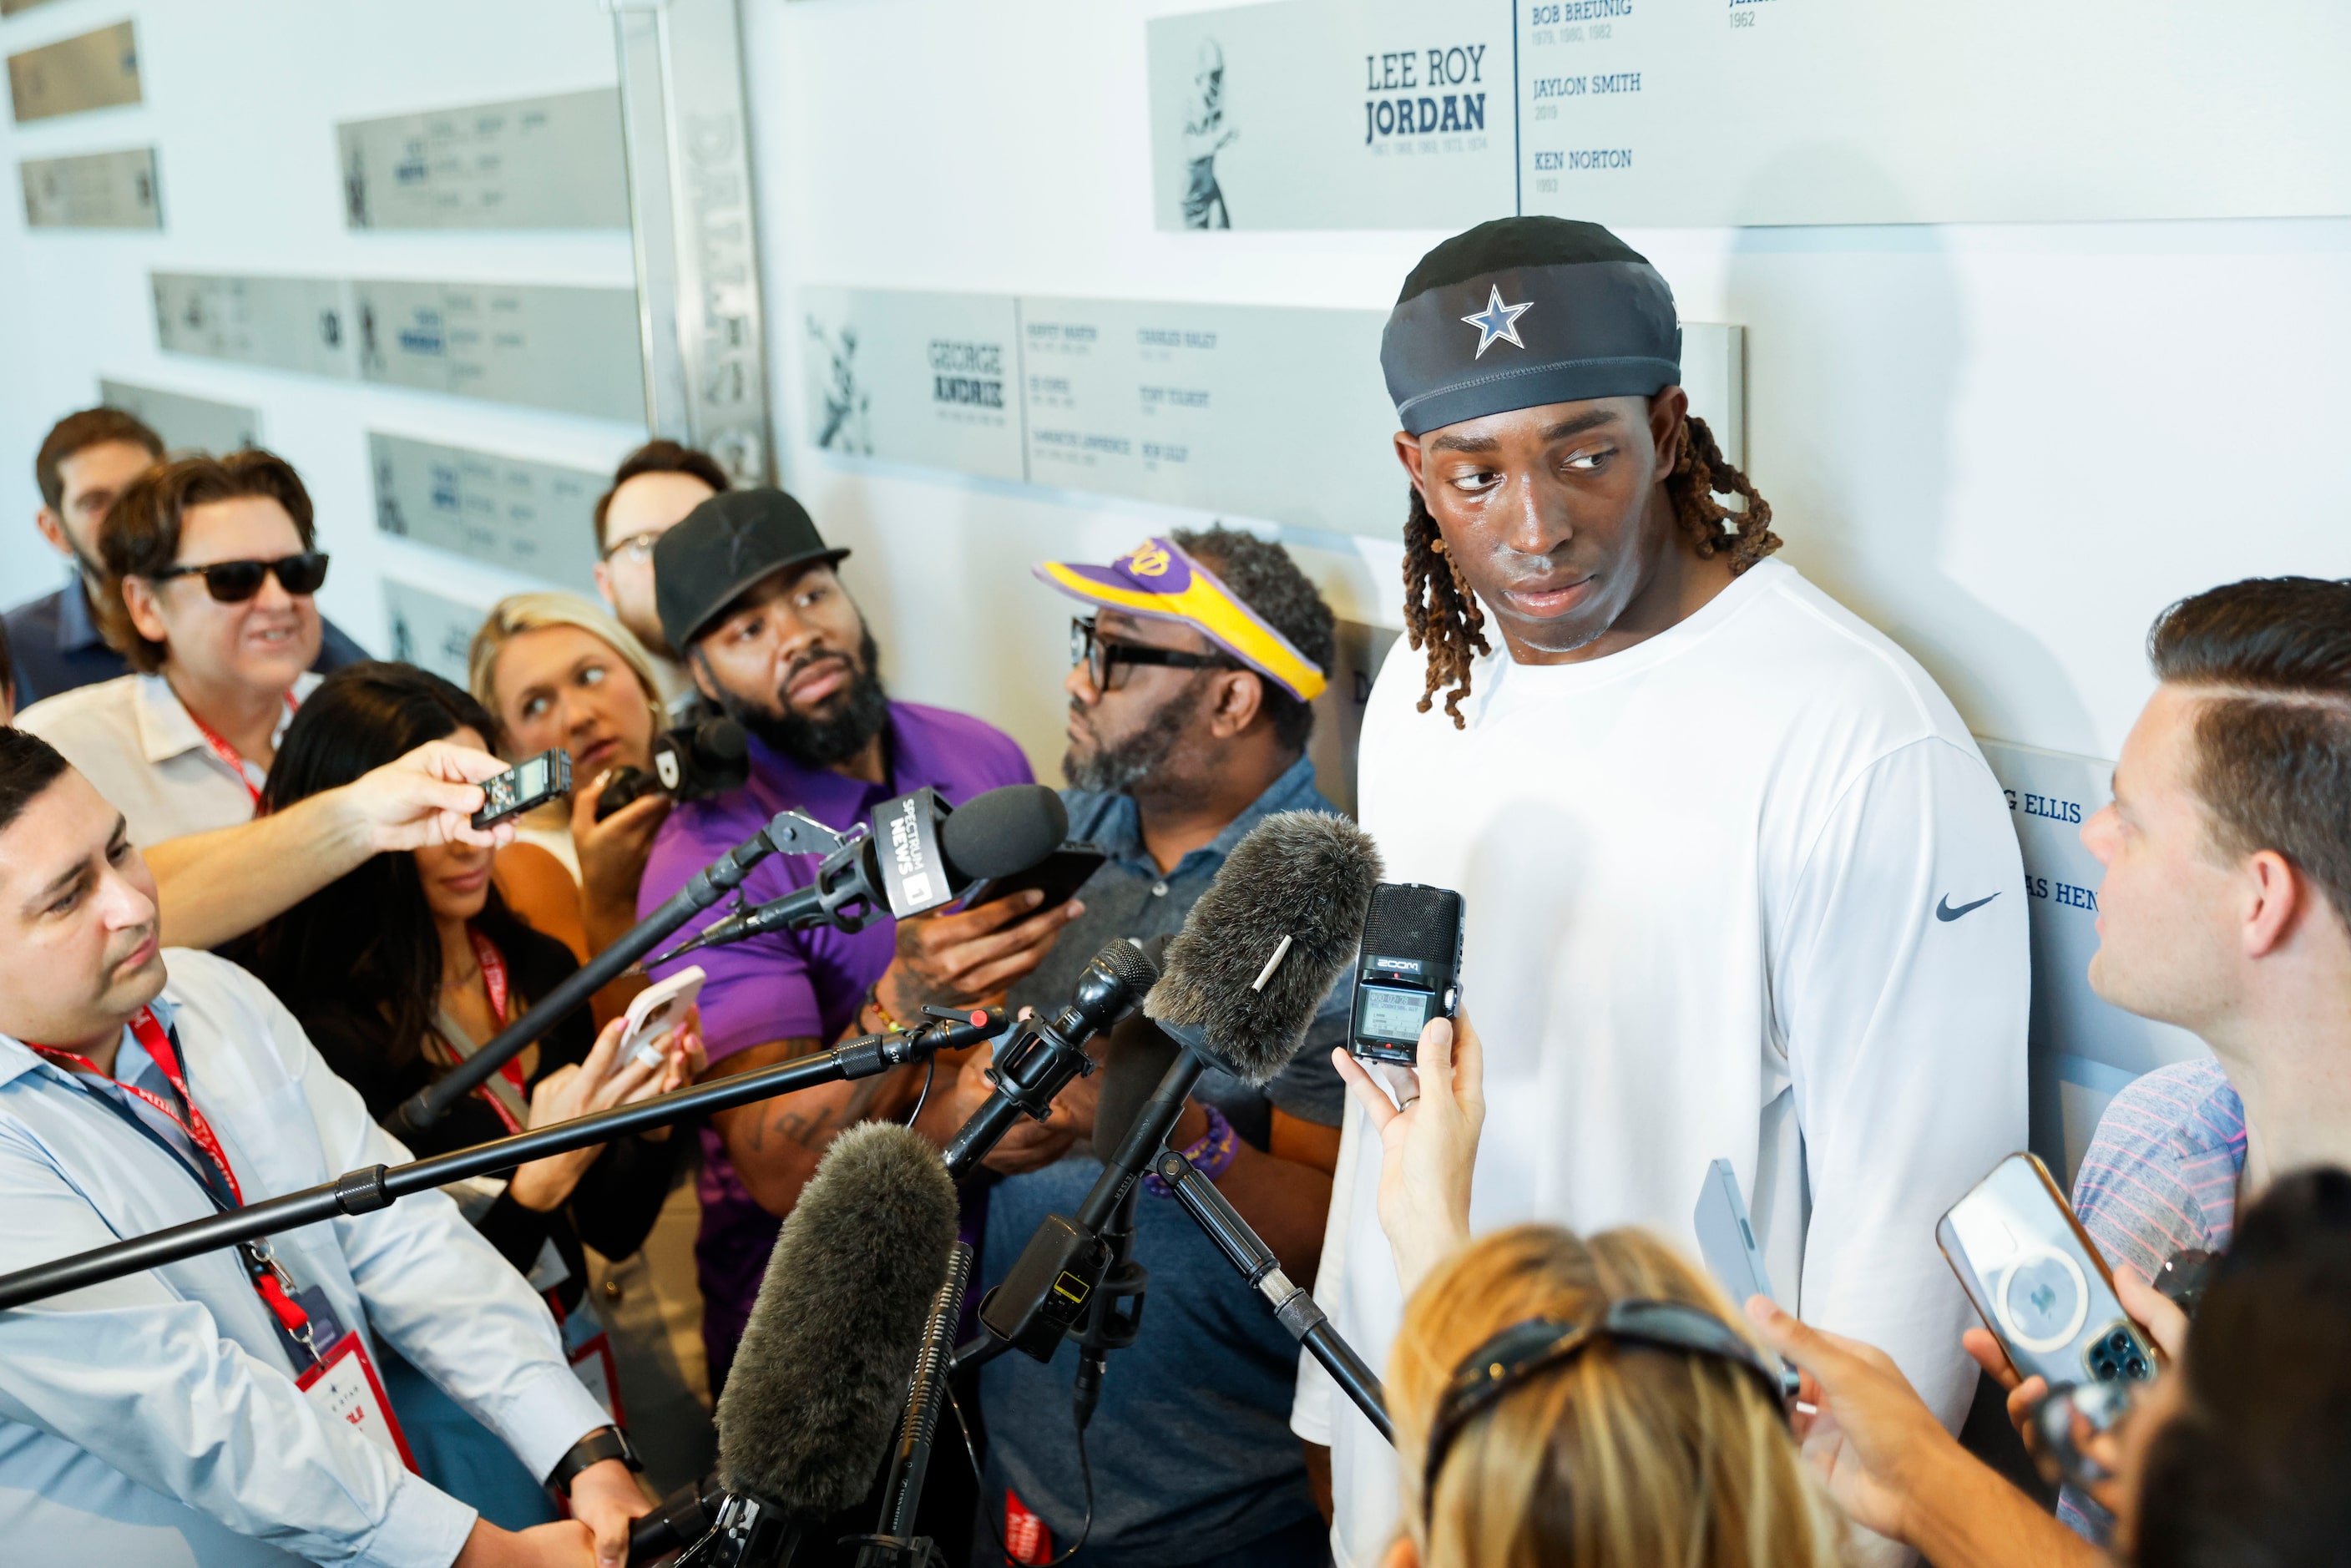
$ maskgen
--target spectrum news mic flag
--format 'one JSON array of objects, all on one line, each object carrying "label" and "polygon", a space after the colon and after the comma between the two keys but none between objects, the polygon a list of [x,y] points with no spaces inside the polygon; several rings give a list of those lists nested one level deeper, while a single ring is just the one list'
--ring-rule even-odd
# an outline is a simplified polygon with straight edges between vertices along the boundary
[{"label": "spectrum news mic flag", "polygon": [[1038,865],[1060,847],[1067,831],[1067,814],[1058,792],[1043,785],[1003,786],[972,797],[960,807],[947,806],[927,787],[887,801],[873,813],[873,834],[826,859],[811,884],[753,908],[737,908],[679,946],[646,962],[649,969],[701,948],[747,940],[771,931],[822,922],[852,931],[885,913],[899,920],[940,908],[987,880],[1014,875]]},{"label": "spectrum news mic flag", "polygon": [[956,1238],[957,1202],[938,1152],[926,1139],[894,1123],[851,1127],[833,1142],[781,1229],[717,1407],[718,1479],[726,1490],[710,1530],[678,1558],[678,1568],[787,1568],[824,1520],[865,1500],[888,1450],[929,1313]]}]

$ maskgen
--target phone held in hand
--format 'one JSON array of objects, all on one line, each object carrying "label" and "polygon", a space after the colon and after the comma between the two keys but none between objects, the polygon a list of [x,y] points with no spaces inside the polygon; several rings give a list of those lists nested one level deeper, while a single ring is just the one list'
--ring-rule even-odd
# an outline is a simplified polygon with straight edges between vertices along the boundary
[{"label": "phone held in hand", "polygon": [[1421,1029],[1435,1017],[1453,1018],[1458,1011],[1465,904],[1458,892],[1420,884],[1383,883],[1374,888],[1366,915],[1357,965],[1349,1050],[1360,1060],[1413,1065]]},{"label": "phone held in hand", "polygon": [[1938,1242],[1980,1315],[2000,1342],[2021,1377],[2043,1376],[2053,1389],[2071,1384],[2151,1379],[2156,1370],[2155,1354],[2120,1305],[2107,1265],[2044,1166],[2035,1155],[2021,1152],[2006,1158],[1943,1216],[1937,1228]]},{"label": "phone held in hand", "polygon": [[[1746,1300],[1756,1295],[1775,1299],[1768,1271],[1733,1166],[1727,1158],[1711,1161],[1692,1219],[1705,1265],[1737,1309],[1743,1310]],[[1792,1400],[1801,1391],[1801,1373],[1783,1360],[1779,1364],[1783,1395]]]},{"label": "phone held in hand", "polygon": [[567,749],[551,748],[526,760],[482,783],[486,803],[471,818],[474,828],[486,831],[549,801],[567,796],[571,789],[571,760]]},{"label": "phone held in hand", "polygon": [[695,1002],[706,977],[703,967],[694,965],[653,985],[634,998],[626,1011],[624,1033],[614,1054],[613,1068],[615,1071],[632,1058],[647,1067],[659,1067],[664,1054],[662,1048],[664,1038],[684,1021],[687,1010]]},{"label": "phone held in hand", "polygon": [[1072,841],[1063,843],[1043,861],[1027,870],[984,882],[964,894],[961,906],[967,910],[1030,889],[1041,890],[1045,895],[1037,907],[1040,909],[1057,906],[1071,898],[1108,857],[1106,852],[1092,842]]}]

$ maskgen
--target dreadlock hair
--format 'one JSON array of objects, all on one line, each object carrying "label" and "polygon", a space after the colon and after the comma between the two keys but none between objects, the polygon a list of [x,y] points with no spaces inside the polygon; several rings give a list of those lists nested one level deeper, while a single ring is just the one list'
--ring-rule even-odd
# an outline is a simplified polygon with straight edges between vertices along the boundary
[{"label": "dreadlock hair", "polygon": [[[1439,529],[1417,486],[1410,488],[1403,564],[1405,630],[1412,648],[1427,652],[1425,688],[1416,710],[1427,713],[1440,689],[1446,689],[1445,710],[1457,728],[1467,727],[1459,705],[1471,689],[1471,660],[1491,652],[1484,633],[1485,613],[1457,564],[1446,551]],[[1726,551],[1735,577],[1781,548],[1783,541],[1769,528],[1772,509],[1743,473],[1726,460],[1703,419],[1690,414],[1685,418],[1685,438],[1666,486],[1677,520],[1702,560]],[[1716,494],[1740,496],[1744,508],[1734,510],[1713,499]]]}]

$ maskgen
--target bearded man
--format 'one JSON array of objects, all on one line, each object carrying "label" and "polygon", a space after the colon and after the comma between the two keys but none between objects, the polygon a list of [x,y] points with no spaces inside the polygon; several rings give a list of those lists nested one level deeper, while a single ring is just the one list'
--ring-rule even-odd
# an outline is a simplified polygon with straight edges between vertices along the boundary
[{"label": "bearded man", "polygon": [[[1150,539],[1108,566],[1048,562],[1038,575],[1095,610],[1073,625],[1066,772],[1071,838],[1094,842],[1109,857],[1078,893],[1083,913],[1034,972],[1010,987],[1010,1004],[1050,1008],[1067,996],[1086,959],[1118,936],[1146,944],[1176,933],[1241,838],[1273,811],[1337,810],[1319,791],[1304,751],[1333,651],[1332,614],[1280,545],[1224,528]],[[1286,1331],[1165,1191],[1148,1182],[1134,1199],[1134,1255],[1150,1271],[1144,1333],[1113,1359],[1080,1452],[1072,1424],[1078,1348],[1065,1342],[1049,1364],[1009,1354],[986,1364],[978,1378],[989,1441],[979,1501],[1019,1563],[1044,1563],[1084,1533],[1084,1560],[1106,1566],[1322,1568],[1328,1555],[1301,1447],[1286,1427],[1299,1353]],[[1261,1091],[1211,1071],[1170,1136],[1276,1250],[1291,1279],[1311,1281],[1322,1238],[1345,1092],[1329,1058],[1346,1035],[1352,984],[1343,980],[1322,1008],[1293,1065]],[[1045,1124],[1019,1123],[986,1163],[1002,1177],[987,1192],[980,1285],[997,1284],[1048,1214],[1071,1214],[1102,1168],[1092,1144],[1100,1073],[1073,1082]],[[985,1053],[967,1062],[953,1100],[959,1120],[987,1094]]]},{"label": "bearded man", "polygon": [[[653,550],[657,607],[668,643],[680,651],[698,689],[748,731],[751,768],[747,786],[713,800],[681,804],[661,827],[640,888],[641,917],[784,810],[797,810],[837,830],[865,821],[883,800],[928,786],[952,804],[997,787],[1034,781],[1026,759],[1011,738],[974,717],[890,699],[880,679],[878,646],[834,570],[849,551],[826,546],[804,507],[780,489],[716,494],[661,536]],[[960,1007],[998,1002],[1010,981],[1034,968],[1079,904],[1040,909],[1033,891],[963,912],[893,921],[885,915],[861,932],[786,931],[693,955],[708,977],[699,996],[712,1077],[766,1067],[851,1036],[899,1029],[928,1004]],[[713,1390],[722,1385],[779,1228],[824,1151],[841,1130],[864,1119],[902,1116],[921,1093],[918,1070],[798,1092],[717,1113],[705,1129],[697,1258]],[[753,871],[743,889],[753,904],[781,897],[813,880],[809,856],[775,855]],[[945,1113],[946,1096],[931,1095],[925,1131]]]}]

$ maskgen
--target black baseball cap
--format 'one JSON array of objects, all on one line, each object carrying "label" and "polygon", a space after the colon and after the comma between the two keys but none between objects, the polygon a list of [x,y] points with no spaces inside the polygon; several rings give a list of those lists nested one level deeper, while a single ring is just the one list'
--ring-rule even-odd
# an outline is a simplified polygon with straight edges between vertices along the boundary
[{"label": "black baseball cap", "polygon": [[851,554],[847,549],[827,547],[806,508],[789,494],[777,487],[728,491],[704,500],[656,541],[653,554],[657,613],[667,642],[683,652],[740,594],[775,573],[819,563],[831,565]]}]

